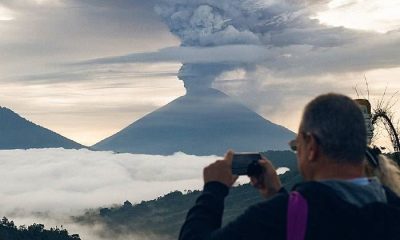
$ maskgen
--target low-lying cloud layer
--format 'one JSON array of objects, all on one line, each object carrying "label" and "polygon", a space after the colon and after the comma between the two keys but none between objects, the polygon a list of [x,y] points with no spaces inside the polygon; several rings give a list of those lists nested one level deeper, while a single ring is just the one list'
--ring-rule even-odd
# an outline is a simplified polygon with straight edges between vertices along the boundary
[{"label": "low-lying cloud layer", "polygon": [[209,157],[200,157],[177,153],[171,156],[136,155],[130,154],[114,154],[110,152],[95,152],[87,150],[41,149],[32,149],[28,150],[20,150],[0,151],[0,175],[3,183],[0,187],[0,213],[4,215],[19,210],[67,213],[75,213],[83,209],[109,205],[122,202],[126,200],[133,202],[152,199],[173,190],[200,188],[202,181],[202,168],[218,157],[213,156]]},{"label": "low-lying cloud layer", "polygon": [[[67,217],[82,215],[85,209],[109,206],[115,204],[121,204],[126,200],[136,203],[146,200],[150,200],[175,190],[185,190],[202,189],[202,168],[221,157],[213,156],[200,157],[178,153],[168,156],[122,154],[114,154],[110,152],[97,152],[86,150],[44,149],[31,149],[29,150],[0,150],[0,174],[2,182],[0,186],[0,217],[6,216],[15,221],[17,225],[37,223],[44,223],[47,227],[64,225],[71,233],[79,233],[85,239],[97,239],[92,236],[97,229],[90,229],[75,224]],[[240,182],[248,182],[248,178],[242,178]],[[288,169],[281,169],[282,174]]]},{"label": "low-lying cloud layer", "polygon": [[120,204],[127,200],[135,203],[156,198],[174,190],[197,189],[202,188],[202,168],[218,158],[216,156],[202,157],[193,156],[177,153],[171,156],[161,156],[122,154],[114,154],[110,152],[95,152],[87,150],[41,149],[31,149],[29,150],[14,150],[0,151],[0,174],[2,182],[0,186],[0,217],[6,216],[15,221],[17,225],[37,223],[43,223],[48,227],[64,225],[71,233],[79,233],[83,239],[99,239],[92,236],[95,231],[72,223],[67,217],[83,214],[85,209],[102,207],[114,204]]}]

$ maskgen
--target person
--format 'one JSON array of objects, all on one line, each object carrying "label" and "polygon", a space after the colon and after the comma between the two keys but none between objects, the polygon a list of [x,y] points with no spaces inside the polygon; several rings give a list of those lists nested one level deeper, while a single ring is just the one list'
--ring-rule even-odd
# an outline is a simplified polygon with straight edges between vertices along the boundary
[{"label": "person", "polygon": [[381,153],[380,149],[376,147],[371,147],[373,148],[368,148],[367,153],[366,162],[365,160],[364,167],[365,175],[369,177],[377,177],[381,183],[391,189],[395,193],[400,197],[400,170],[398,165],[393,160],[386,156]]},{"label": "person", "polygon": [[376,178],[367,178],[364,173],[364,163],[366,148],[366,132],[363,116],[357,105],[349,97],[332,93],[319,96],[310,102],[305,108],[296,140],[290,143],[297,153],[299,170],[305,181],[295,186],[292,192],[288,193],[283,187],[270,161],[264,157],[259,162],[263,169],[263,174],[251,177],[251,182],[267,200],[250,207],[236,219],[222,227],[224,200],[237,177],[232,175],[231,169],[233,152],[229,151],[223,160],[219,160],[206,167],[203,172],[204,184],[203,192],[196,201],[195,206],[191,208],[181,229],[179,239],[183,240],[208,239],[299,239],[364,239],[400,239],[400,199],[388,188],[380,184]]}]

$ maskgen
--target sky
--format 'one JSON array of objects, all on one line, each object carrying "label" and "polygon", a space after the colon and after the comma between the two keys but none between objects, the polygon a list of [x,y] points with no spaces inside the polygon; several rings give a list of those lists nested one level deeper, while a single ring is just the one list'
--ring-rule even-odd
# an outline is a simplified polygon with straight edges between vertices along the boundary
[{"label": "sky", "polygon": [[[356,98],[355,86],[361,95],[368,96],[364,77],[368,80],[370,98],[373,104],[378,101],[386,88],[388,98],[400,89],[400,14],[400,2],[396,0],[287,0],[283,1],[271,0],[220,1],[212,0],[113,0],[0,0],[0,105],[10,108],[26,118],[83,144],[91,145],[109,136],[138,119],[186,93],[187,80],[177,78],[182,64],[196,67],[200,64],[220,67],[207,83],[235,98],[267,119],[284,126],[296,132],[304,105],[318,94],[329,92],[340,92]],[[398,102],[393,109],[400,109]]]}]

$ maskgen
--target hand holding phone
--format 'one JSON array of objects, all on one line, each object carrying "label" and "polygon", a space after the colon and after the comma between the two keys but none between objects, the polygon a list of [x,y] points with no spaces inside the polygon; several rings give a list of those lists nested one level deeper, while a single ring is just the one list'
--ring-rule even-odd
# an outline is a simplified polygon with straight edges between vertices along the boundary
[{"label": "hand holding phone", "polygon": [[250,176],[251,182],[252,185],[257,189],[258,189],[261,194],[264,198],[268,198],[274,195],[279,192],[282,187],[282,185],[279,177],[274,167],[270,161],[265,158],[261,159],[263,160],[258,161],[259,165],[262,169],[262,174],[255,176]]},{"label": "hand holding phone", "polygon": [[223,160],[218,160],[213,163],[212,163],[203,169],[203,176],[204,182],[205,184],[209,182],[219,182],[227,186],[227,187],[231,187],[237,179],[239,177],[232,174],[231,164],[232,166],[233,153],[232,151],[228,151],[225,156]]},{"label": "hand holding phone", "polygon": [[262,157],[260,153],[236,153],[233,155],[232,166],[232,174],[238,176],[243,175],[254,176],[258,176],[262,174],[263,170],[261,166],[260,166],[258,162],[262,159]]},{"label": "hand holding phone", "polygon": [[278,176],[271,162],[264,157],[259,153],[236,153],[233,155],[232,166],[232,174],[237,175],[247,175],[250,177],[252,185],[259,190],[262,195],[266,198],[270,197],[277,193],[281,189],[282,185]]}]

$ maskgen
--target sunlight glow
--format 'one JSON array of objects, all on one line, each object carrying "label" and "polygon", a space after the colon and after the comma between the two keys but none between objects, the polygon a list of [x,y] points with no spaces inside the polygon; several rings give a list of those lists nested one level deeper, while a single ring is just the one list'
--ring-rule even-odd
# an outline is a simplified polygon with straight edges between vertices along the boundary
[{"label": "sunlight glow", "polygon": [[385,33],[400,28],[400,1],[396,0],[332,0],[329,4],[327,10],[318,13],[311,18],[317,19],[323,24],[340,27],[341,26],[346,28]]},{"label": "sunlight glow", "polygon": [[0,6],[0,21],[10,21],[14,19],[13,12],[7,8],[6,8],[2,6]]},{"label": "sunlight glow", "polygon": [[34,0],[35,3],[41,5],[45,4],[50,5],[56,5],[61,4],[61,1],[59,0]]}]

